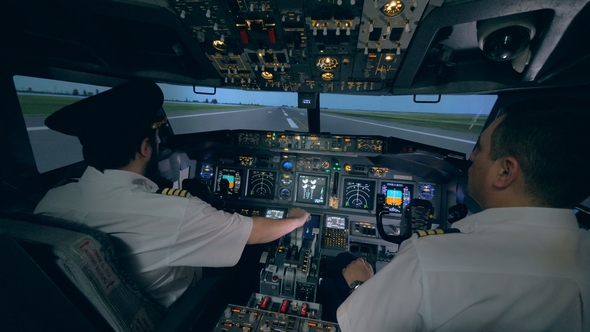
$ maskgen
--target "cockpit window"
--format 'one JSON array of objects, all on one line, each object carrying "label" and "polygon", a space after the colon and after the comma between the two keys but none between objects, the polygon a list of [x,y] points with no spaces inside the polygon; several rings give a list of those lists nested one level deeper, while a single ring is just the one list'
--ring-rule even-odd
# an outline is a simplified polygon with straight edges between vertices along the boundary
[{"label": "cockpit window", "polygon": [[[493,95],[444,95],[438,103],[415,103],[412,96],[362,96],[342,94],[322,94],[320,98],[320,131],[335,134],[391,136],[469,154],[473,148],[497,96]],[[297,94],[293,92],[271,92],[218,89],[216,95],[194,94],[192,86],[182,86],[159,84],[165,95],[164,108],[174,134],[181,134],[229,129],[240,129],[305,132],[309,130],[306,109],[297,108]],[[45,117],[62,107],[81,99],[106,90],[108,87],[20,76],[15,76],[14,81],[38,168],[41,173],[77,162],[82,161],[82,150],[77,138],[50,131],[43,123]]]},{"label": "cockpit window", "polygon": [[77,83],[20,76],[14,76],[14,83],[16,88],[21,109],[23,113],[38,171],[41,173],[82,161],[82,147],[77,138],[59,133],[48,129],[44,124],[45,118],[59,109],[88,96],[99,93],[109,88]]},{"label": "cockpit window", "polygon": [[[321,120],[320,131],[334,134],[394,136],[399,138],[470,154],[497,98],[497,95],[446,95],[441,97],[439,102],[416,103],[413,96],[365,96],[329,93],[320,95]],[[308,131],[307,110],[297,108],[297,94],[293,92],[269,92],[217,89],[216,95],[194,95],[192,87],[184,87],[161,85],[167,97],[176,101],[165,107],[173,129],[176,134],[226,129],[244,129],[278,131]]]},{"label": "cockpit window", "polygon": [[[436,103],[415,103],[412,96],[341,96],[331,95],[325,97],[323,105],[329,109],[322,112],[334,119],[350,119],[355,125],[347,125],[342,128],[350,128],[356,131],[349,134],[358,134],[371,132],[376,135],[391,136],[469,154],[477,139],[497,98],[495,95],[448,95],[442,96],[440,101]],[[333,131],[343,124],[335,124],[322,118],[322,130]]]}]

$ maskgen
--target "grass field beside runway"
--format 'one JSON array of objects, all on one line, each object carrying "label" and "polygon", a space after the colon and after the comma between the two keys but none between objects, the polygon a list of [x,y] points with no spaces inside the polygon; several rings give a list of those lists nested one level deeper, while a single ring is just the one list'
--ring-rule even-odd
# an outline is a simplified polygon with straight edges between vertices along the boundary
[{"label": "grass field beside runway", "polygon": [[[45,96],[41,95],[33,95],[19,94],[18,96],[22,111],[25,116],[47,116],[59,109],[75,102],[83,98],[84,97],[55,96],[49,95]],[[190,103],[168,102],[164,102],[164,109],[169,114],[172,112],[205,112],[233,110],[247,108],[260,107],[262,106],[242,105],[222,105],[206,103]]]}]

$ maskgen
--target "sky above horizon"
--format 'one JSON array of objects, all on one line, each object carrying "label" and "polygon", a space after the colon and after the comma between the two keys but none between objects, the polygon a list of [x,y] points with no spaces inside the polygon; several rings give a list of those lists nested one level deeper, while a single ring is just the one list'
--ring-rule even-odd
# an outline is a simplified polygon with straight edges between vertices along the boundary
[{"label": "sky above horizon", "polygon": [[[446,113],[472,114],[488,115],[497,98],[497,95],[443,95],[439,103],[415,103],[412,96],[364,96],[329,93],[325,93],[320,95],[320,105],[329,109],[410,112]],[[205,99],[217,99],[218,103],[245,104],[258,104],[268,106],[280,106],[284,105],[297,107],[297,92],[278,92],[248,91],[218,88],[215,95],[194,94],[192,86],[181,86],[165,84],[158,84],[164,93],[166,100],[191,101],[197,100],[202,103]],[[83,84],[19,76],[15,76],[14,80],[17,90],[26,90],[30,88],[34,91],[53,93],[71,93],[75,88],[81,93],[85,90],[93,93],[104,91],[109,88]],[[197,91],[210,92],[214,89],[206,87],[201,88],[197,87]]]}]

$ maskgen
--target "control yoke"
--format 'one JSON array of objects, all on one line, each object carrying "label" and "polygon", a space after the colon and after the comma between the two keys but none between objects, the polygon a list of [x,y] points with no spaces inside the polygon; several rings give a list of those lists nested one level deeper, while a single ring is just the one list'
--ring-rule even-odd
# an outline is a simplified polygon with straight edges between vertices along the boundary
[{"label": "control yoke", "polygon": [[390,212],[385,203],[385,195],[381,194],[377,194],[376,215],[376,222],[378,231],[381,238],[386,241],[398,244],[411,237],[414,232],[418,230],[426,230],[432,228],[432,221],[434,213],[434,208],[430,201],[421,199],[412,199],[408,205],[404,208],[401,222],[399,235],[395,235],[387,234],[384,228],[382,219],[384,214],[389,214]]}]

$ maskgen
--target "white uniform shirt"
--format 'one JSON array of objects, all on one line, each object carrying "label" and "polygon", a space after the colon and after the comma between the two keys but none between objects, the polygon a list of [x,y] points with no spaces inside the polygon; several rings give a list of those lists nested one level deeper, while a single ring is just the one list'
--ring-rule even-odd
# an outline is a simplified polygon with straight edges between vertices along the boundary
[{"label": "white uniform shirt", "polygon": [[253,224],[252,219],[238,214],[230,214],[217,210],[196,197],[189,198],[174,196],[167,196],[156,193],[157,185],[147,178],[133,172],[117,170],[105,170],[104,174],[89,166],[79,181],[50,190],[38,205],[35,212],[54,216],[83,223],[110,235],[115,247],[115,252],[123,267],[135,276],[140,287],[152,295],[165,306],[172,304],[186,289],[192,282],[196,267],[218,267],[235,265],[238,261],[251,232]]},{"label": "white uniform shirt", "polygon": [[357,289],[338,309],[338,322],[344,332],[401,331],[590,331],[590,232],[579,230],[573,210],[542,208],[497,208],[486,210],[457,222],[453,226],[461,230],[460,234],[431,235],[419,238],[415,235],[401,245],[399,252],[394,260]]}]

